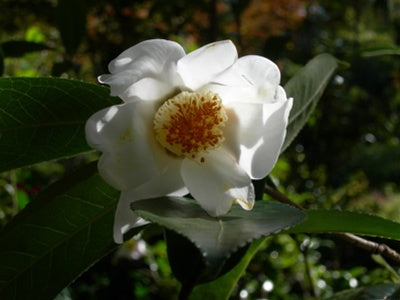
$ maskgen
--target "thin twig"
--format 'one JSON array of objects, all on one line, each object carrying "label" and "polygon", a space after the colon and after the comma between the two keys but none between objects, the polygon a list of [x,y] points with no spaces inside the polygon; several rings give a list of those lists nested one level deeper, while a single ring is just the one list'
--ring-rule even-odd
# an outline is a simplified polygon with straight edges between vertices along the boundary
[{"label": "thin twig", "polygon": [[[366,250],[376,254],[378,253],[385,257],[386,257],[400,264],[400,254],[388,246],[384,244],[377,243],[360,237],[356,235],[349,233],[341,233],[339,234],[335,234],[339,237],[353,244],[358,247]],[[280,202],[288,204],[301,210],[305,209],[299,205],[295,203],[283,194],[277,190],[267,185],[266,184],[265,192],[269,195],[274,199]]]},{"label": "thin twig", "polygon": [[385,257],[389,258],[397,262],[398,263],[400,263],[400,254],[388,246],[384,244],[382,244],[367,240],[356,235],[348,233],[342,233],[344,234],[339,234],[339,236],[350,243],[354,244],[359,247],[375,254],[380,254]]},{"label": "thin twig", "polygon": [[280,202],[285,203],[289,205],[297,208],[301,210],[303,210],[305,209],[288,198],[283,194],[277,190],[273,188],[268,185],[266,185],[265,188],[265,192],[269,195],[276,200]]}]

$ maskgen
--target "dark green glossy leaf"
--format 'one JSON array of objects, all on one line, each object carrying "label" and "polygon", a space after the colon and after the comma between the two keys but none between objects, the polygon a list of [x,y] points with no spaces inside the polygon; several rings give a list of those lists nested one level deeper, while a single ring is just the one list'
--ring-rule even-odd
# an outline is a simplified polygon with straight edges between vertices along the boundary
[{"label": "dark green glossy leaf", "polygon": [[198,248],[185,237],[171,230],[165,229],[165,238],[167,246],[167,251],[169,263],[174,276],[181,282],[180,297],[185,299],[197,283],[202,281],[207,272],[207,268],[205,264],[202,256]]},{"label": "dark green glossy leaf", "polygon": [[[167,246],[167,252],[171,268],[175,276],[181,283],[180,298],[185,299],[192,294],[193,288],[200,284],[209,283],[213,286],[212,281],[215,285],[216,278],[224,277],[224,279],[217,282],[221,285],[218,291],[207,291],[207,285],[194,293],[198,296],[201,293],[207,293],[207,295],[214,295],[213,299],[219,299],[223,295],[229,295],[235,283],[241,276],[250,260],[249,255],[253,256],[256,252],[254,246],[259,245],[265,238],[259,239],[235,252],[225,260],[221,260],[216,264],[211,265],[205,263],[200,251],[193,243],[183,236],[171,230],[165,229],[165,235]],[[229,272],[230,276],[224,276]]]},{"label": "dark green glossy leaf", "polygon": [[238,249],[256,239],[281,231],[301,222],[304,218],[304,213],[297,209],[290,206],[274,202],[258,201],[252,211],[246,211],[235,205],[229,213],[218,218],[210,217],[196,202],[183,198],[164,197],[138,201],[132,203],[132,207],[138,215],[148,220],[175,231],[186,237],[196,245],[202,253],[206,262],[211,266],[218,265],[229,256]]},{"label": "dark green glossy leaf", "polygon": [[307,214],[307,218],[301,223],[287,230],[287,233],[349,233],[372,236],[400,240],[400,224],[377,216],[356,212],[333,210],[310,210],[304,212]]},{"label": "dark green glossy leaf", "polygon": [[207,283],[201,284],[195,287],[189,298],[191,300],[216,299],[228,299],[232,292],[234,287],[238,281],[245,271],[249,263],[265,240],[265,238],[261,238],[251,243],[249,247],[238,263],[228,272],[222,276],[215,280]]},{"label": "dark green glossy leaf", "polygon": [[287,83],[284,88],[288,97],[294,97],[293,107],[289,116],[289,125],[288,125],[286,138],[281,151],[283,152],[291,143],[306,123],[310,115],[315,108],[325,89],[331,78],[338,66],[337,59],[328,54],[322,54],[317,56],[310,61],[293,77]]},{"label": "dark green glossy leaf", "polygon": [[105,107],[118,103],[119,99],[109,96],[109,89],[98,85],[71,80],[52,78],[0,78],[0,172],[6,170],[28,165],[43,161],[79,154],[91,150],[86,142],[84,134],[84,127],[87,119],[95,112]]},{"label": "dark green glossy leaf", "polygon": [[47,50],[51,48],[46,45],[42,43],[31,42],[29,41],[8,41],[1,44],[4,54],[5,57],[20,57],[28,53],[33,52]]},{"label": "dark green glossy leaf", "polygon": [[85,33],[86,23],[86,8],[85,1],[79,0],[58,0],[57,9],[56,8],[57,16],[57,23],[58,29],[60,33],[62,41],[67,53],[71,55],[75,54],[80,44]]},{"label": "dark green glossy leaf", "polygon": [[400,299],[400,285],[392,283],[385,283],[387,284],[382,284],[371,286],[357,288],[345,290],[338,293],[327,299],[330,300],[377,300],[381,299],[392,300],[396,300]]},{"label": "dark green glossy leaf", "polygon": [[119,193],[103,182],[95,172],[97,166],[91,165],[66,179],[57,183],[44,192],[41,197],[32,202],[4,228],[0,235],[0,299],[14,300],[25,299],[51,299],[79,275],[99,259],[115,248],[112,237],[113,217]]}]

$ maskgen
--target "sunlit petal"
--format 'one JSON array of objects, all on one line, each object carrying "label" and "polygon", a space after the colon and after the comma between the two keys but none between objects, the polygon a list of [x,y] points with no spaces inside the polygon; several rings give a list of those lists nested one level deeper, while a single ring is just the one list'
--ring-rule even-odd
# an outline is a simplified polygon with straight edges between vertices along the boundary
[{"label": "sunlit petal", "polygon": [[188,159],[184,159],[182,166],[181,172],[183,180],[190,193],[209,214],[213,216],[223,215],[229,211],[233,203],[237,202],[248,209],[251,209],[254,203],[254,190],[250,178],[246,173],[235,161],[232,156],[222,150],[216,150],[204,155],[204,162],[202,163]]},{"label": "sunlit petal", "polygon": [[[156,92],[159,97],[163,97],[173,91],[180,82],[180,78],[176,74],[176,62],[185,55],[183,48],[177,43],[170,41],[157,39],[142,42],[124,51],[116,58],[110,62],[109,67],[111,74],[102,75],[98,77],[99,82],[109,85],[111,89],[111,95],[118,96],[126,101],[131,101],[137,97],[143,100],[152,100],[156,98]],[[133,90],[132,85],[144,79],[149,79],[145,82],[138,85],[145,87],[140,92],[138,86]],[[150,91],[146,89],[150,86],[157,89]],[[158,87],[156,83],[161,84]]]},{"label": "sunlit petal", "polygon": [[216,76],[231,66],[237,60],[237,52],[235,47],[231,41],[227,40],[208,44],[190,53],[179,60],[177,66],[177,70],[182,79],[184,86],[185,87],[193,91],[201,87],[211,81]]},{"label": "sunlit petal", "polygon": [[[231,132],[232,137],[226,139],[237,140],[237,143],[241,145],[239,151],[236,148],[240,166],[249,174],[252,179],[257,179],[265,177],[273,168],[280,153],[280,150],[286,135],[286,128],[288,120],[288,115],[292,106],[292,99],[289,100],[263,104],[259,103],[231,103],[229,107],[235,112],[236,122],[240,123],[235,137]],[[279,94],[284,90],[279,88]]]},{"label": "sunlit petal", "polygon": [[280,80],[280,73],[278,67],[271,61],[263,57],[251,55],[239,58],[230,68],[212,80],[212,82],[203,89],[209,89],[220,95],[224,103],[237,102],[274,102],[275,92]]},{"label": "sunlit petal", "polygon": [[116,75],[110,75],[106,74],[99,77],[99,82],[111,86],[111,96],[118,96],[127,102],[132,102],[140,100],[148,100],[153,101],[163,99],[167,96],[170,95],[175,88],[176,87],[164,78],[160,79],[149,77],[134,79],[137,75],[132,72],[125,71]]},{"label": "sunlit petal", "polygon": [[114,239],[116,243],[123,243],[123,235],[133,228],[145,223],[144,220],[137,216],[131,209],[130,205],[133,201],[158,197],[167,195],[172,196],[182,196],[188,194],[188,191],[184,184],[179,172],[180,168],[180,162],[174,163],[168,166],[164,173],[160,174],[144,184],[134,189],[127,191],[122,191],[115,215],[114,226]]},{"label": "sunlit petal", "polygon": [[152,117],[155,111],[155,104],[150,102],[134,102],[111,107],[100,111],[95,114],[87,121],[86,128],[86,137],[90,146],[103,152],[98,165],[99,171],[103,178],[111,185],[120,190],[126,190],[144,183],[161,173],[166,162],[175,159],[166,154],[165,150],[158,145],[154,138],[152,130]]}]

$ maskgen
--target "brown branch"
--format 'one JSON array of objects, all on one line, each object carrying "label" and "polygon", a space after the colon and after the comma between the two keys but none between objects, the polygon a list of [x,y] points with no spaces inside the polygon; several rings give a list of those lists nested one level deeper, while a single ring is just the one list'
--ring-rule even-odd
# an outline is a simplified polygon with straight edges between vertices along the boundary
[{"label": "brown branch", "polygon": [[361,248],[371,252],[375,254],[380,254],[385,257],[389,258],[398,263],[400,263],[400,254],[388,246],[384,244],[382,244],[367,240],[356,235],[348,233],[344,233],[342,234],[338,234],[338,236],[347,241]]},{"label": "brown branch", "polygon": [[[341,233],[335,235],[339,237],[360,248],[364,249],[373,253],[378,253],[385,257],[389,258],[397,263],[400,263],[400,254],[388,246],[384,244],[377,243],[360,237],[356,235],[349,233]],[[280,202],[288,204],[301,210],[305,209],[299,205],[295,203],[283,194],[277,190],[267,185],[266,184],[265,190],[266,194],[270,195],[274,199]]]}]

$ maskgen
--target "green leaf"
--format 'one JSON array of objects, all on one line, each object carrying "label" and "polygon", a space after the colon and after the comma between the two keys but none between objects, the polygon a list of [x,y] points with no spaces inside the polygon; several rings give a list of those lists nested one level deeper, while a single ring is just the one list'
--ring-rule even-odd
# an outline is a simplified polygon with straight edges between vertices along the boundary
[{"label": "green leaf", "polygon": [[[254,245],[260,243],[261,239],[257,240],[250,245],[241,248],[235,252],[228,258],[212,265],[205,263],[199,249],[185,237],[171,230],[165,229],[165,237],[167,244],[167,250],[169,262],[174,275],[181,283],[181,287],[179,297],[181,299],[187,299],[195,287],[200,284],[212,281],[224,275],[228,272],[232,274],[229,280],[236,281],[240,278],[240,270],[244,271],[245,267],[242,262],[244,257],[248,257],[249,249],[253,249]],[[218,291],[218,295],[229,294],[235,282],[227,282],[223,281],[224,288]],[[236,268],[239,263],[243,268]],[[229,272],[233,269],[237,269],[234,273]],[[225,276],[223,277],[227,280]]]},{"label": "green leaf", "polygon": [[[198,248],[185,237],[171,230],[165,229],[165,239],[167,246],[167,251],[169,263],[174,276],[181,282],[181,286],[179,299],[186,299],[196,284],[208,279],[209,274],[208,269]],[[218,274],[213,274],[213,279],[216,275]]]},{"label": "green leaf", "polygon": [[131,206],[138,215],[148,220],[175,231],[186,237],[196,245],[200,250],[207,264],[211,266],[218,265],[235,251],[254,240],[280,231],[288,228],[302,221],[305,215],[299,210],[290,206],[274,202],[259,201],[252,211],[245,211],[238,206],[234,206],[228,214],[215,218],[210,216],[195,202],[189,199],[173,197],[163,197],[161,198],[147,199],[133,202]]},{"label": "green leaf", "polygon": [[4,53],[1,43],[0,46],[0,76],[2,76],[4,72],[4,62],[5,56],[4,58]]},{"label": "green leaf", "polygon": [[98,85],[71,80],[52,78],[0,78],[0,172],[7,170],[40,162],[79,154],[91,150],[85,141],[84,128],[87,119],[95,112],[105,107],[118,103],[119,99],[109,96],[109,89]]},{"label": "green leaf", "polygon": [[387,283],[371,286],[357,288],[345,290],[338,293],[329,298],[329,300],[374,300],[380,299],[395,300],[400,299],[400,285],[392,283]]},{"label": "green leaf", "polygon": [[99,259],[115,248],[112,236],[113,218],[119,193],[103,182],[95,172],[97,166],[93,164],[49,188],[37,199],[33,201],[0,232],[0,299],[14,300],[21,299],[51,299],[78,276]]},{"label": "green leaf", "polygon": [[289,125],[288,125],[286,138],[281,151],[282,152],[289,146],[306,123],[310,115],[315,108],[325,89],[331,78],[338,66],[337,59],[328,54],[322,54],[317,56],[310,61],[293,77],[287,83],[284,88],[288,96],[289,97],[293,97],[293,107],[289,116]]},{"label": "green leaf", "polygon": [[20,57],[28,53],[33,52],[45,50],[49,50],[51,48],[46,45],[42,43],[39,43],[27,41],[9,41],[2,43],[2,46],[5,58],[6,57]]},{"label": "green leaf", "polygon": [[361,56],[366,57],[371,57],[387,55],[400,55],[400,47],[396,46],[379,46],[375,47],[372,47],[361,50]]},{"label": "green leaf", "polygon": [[266,238],[262,238],[253,242],[247,250],[245,254],[237,264],[234,268],[222,276],[215,280],[207,283],[196,286],[193,291],[190,295],[189,300],[217,299],[228,299],[232,292],[234,287],[238,281],[245,271],[248,265]]},{"label": "green leaf", "polygon": [[80,44],[85,33],[86,23],[86,8],[85,1],[79,0],[58,0],[56,11],[58,29],[60,33],[62,41],[67,53],[71,55],[75,54]]},{"label": "green leaf", "polygon": [[380,217],[363,213],[346,211],[332,210],[311,210],[305,211],[307,218],[301,223],[293,227],[286,231],[288,233],[349,233],[372,236],[400,240],[400,224]]}]

